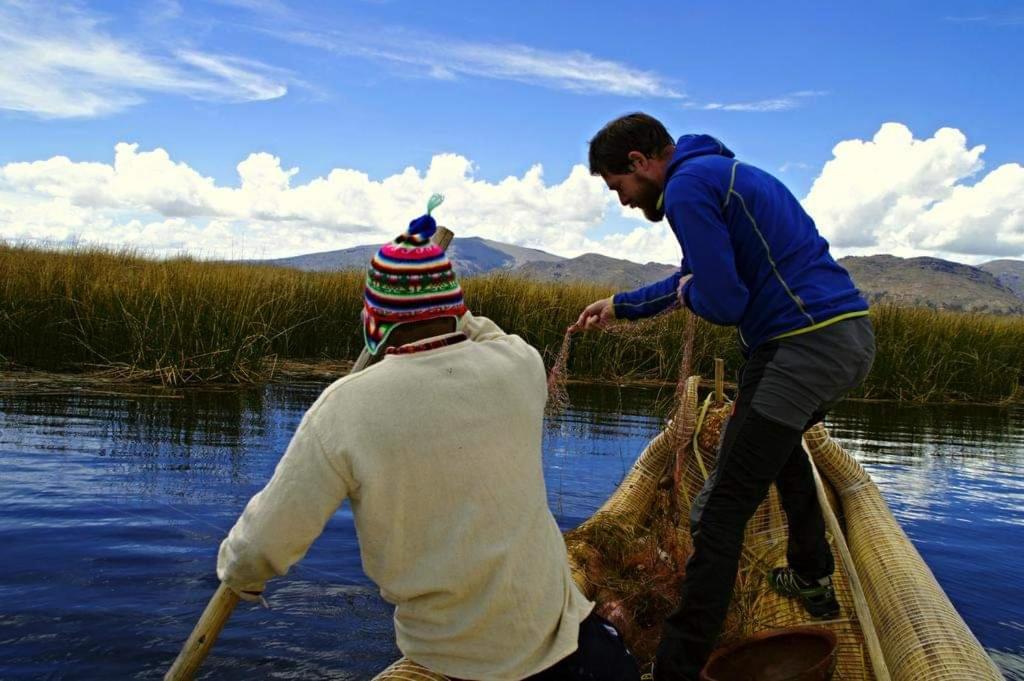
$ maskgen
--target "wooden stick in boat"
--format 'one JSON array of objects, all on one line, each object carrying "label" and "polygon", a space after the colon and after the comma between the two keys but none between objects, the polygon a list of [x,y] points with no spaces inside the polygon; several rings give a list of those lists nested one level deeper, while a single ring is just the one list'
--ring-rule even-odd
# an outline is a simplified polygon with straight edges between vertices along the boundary
[{"label": "wooden stick in boat", "polygon": [[724,401],[724,359],[719,358],[715,358],[714,363],[714,383],[715,405],[721,405]]},{"label": "wooden stick in boat", "polygon": [[[198,622],[164,677],[164,681],[191,681],[209,652],[240,599],[227,585],[221,583],[204,610]],[[454,236],[453,232],[442,226],[438,226],[432,240],[446,251]],[[359,357],[350,370],[350,374],[365,368],[370,356],[364,347]]]},{"label": "wooden stick in boat", "polygon": [[876,681],[890,681],[890,677],[868,604],[851,554],[844,535],[827,497],[823,483],[806,442],[802,444],[809,460],[814,478],[819,504],[827,525],[833,536],[833,540],[846,570],[853,598],[855,610],[864,635],[865,642]]}]

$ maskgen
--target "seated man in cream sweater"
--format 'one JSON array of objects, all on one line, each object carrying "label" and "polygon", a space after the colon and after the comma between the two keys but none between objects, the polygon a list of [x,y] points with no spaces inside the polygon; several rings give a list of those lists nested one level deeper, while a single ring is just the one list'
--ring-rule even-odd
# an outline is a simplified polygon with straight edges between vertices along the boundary
[{"label": "seated man in cream sweater", "polygon": [[366,282],[363,318],[366,345],[377,361],[329,386],[305,415],[268,485],[251,499],[219,551],[217,576],[243,597],[262,593],[266,579],[286,573],[305,553],[345,498],[351,501],[365,571],[393,606],[397,645],[405,656],[437,673],[461,679],[638,679],[636,665],[616,631],[597,616],[572,580],[561,533],[547,505],[541,460],[542,419],[546,394],[545,372],[539,353],[518,336],[506,334],[490,320],[470,314],[464,306],[460,287],[445,252],[428,240],[437,226],[428,214],[412,222],[408,231],[381,249],[371,263]]}]

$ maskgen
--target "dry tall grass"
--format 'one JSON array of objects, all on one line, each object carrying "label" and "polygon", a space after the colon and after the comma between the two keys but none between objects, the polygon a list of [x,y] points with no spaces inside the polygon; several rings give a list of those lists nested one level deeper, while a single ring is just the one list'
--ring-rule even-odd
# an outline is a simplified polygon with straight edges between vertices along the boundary
[{"label": "dry tall grass", "polygon": [[[264,379],[274,358],[356,358],[362,344],[358,317],[363,273],[307,273],[271,267],[205,262],[188,259],[151,260],[130,251],[79,250],[59,252],[0,245],[0,356],[9,363],[55,371],[93,365],[115,368],[129,376],[179,384],[195,381],[243,381]],[[920,401],[995,401],[1024,398],[1024,319],[879,306],[872,311],[879,347],[875,366],[859,396]],[[464,280],[468,306],[537,346],[549,364],[556,358],[565,330],[586,304],[613,292],[606,287],[584,284],[553,284],[498,274]],[[620,381],[675,380],[681,358],[683,314],[671,314],[658,319],[623,326],[611,333],[592,333],[574,340],[568,366],[570,377]],[[724,357],[733,370],[742,363],[733,330],[700,322],[696,328],[694,371],[710,377],[713,357]]]}]

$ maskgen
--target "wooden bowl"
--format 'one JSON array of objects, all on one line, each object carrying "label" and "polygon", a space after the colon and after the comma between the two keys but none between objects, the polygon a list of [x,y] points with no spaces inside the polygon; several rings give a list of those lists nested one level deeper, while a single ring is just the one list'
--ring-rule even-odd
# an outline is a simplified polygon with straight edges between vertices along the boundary
[{"label": "wooden bowl", "polygon": [[828,681],[833,675],[836,664],[837,640],[835,634],[828,629],[817,627],[795,627],[761,632],[751,637],[714,651],[701,673],[700,681]]}]

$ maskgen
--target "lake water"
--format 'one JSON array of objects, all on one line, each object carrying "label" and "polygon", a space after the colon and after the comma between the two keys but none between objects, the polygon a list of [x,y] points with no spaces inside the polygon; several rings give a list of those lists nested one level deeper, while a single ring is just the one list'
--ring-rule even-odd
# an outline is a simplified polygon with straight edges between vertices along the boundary
[{"label": "lake water", "polygon": [[[318,395],[324,384],[297,384],[248,390],[188,392],[169,397],[105,396],[72,391],[62,395],[0,396],[0,679],[88,679],[161,678],[217,585],[214,569],[217,546],[251,495],[263,486],[307,407]],[[828,421],[834,436],[870,470],[899,520],[964,618],[1010,679],[1024,680],[1024,575],[1017,560],[1024,529],[1024,411],[1015,407],[910,407],[887,404],[846,403]],[[235,612],[202,671],[207,678],[368,679],[396,658],[390,610],[361,571],[352,518],[347,506],[337,513],[303,562],[268,588],[269,610],[243,603]],[[548,425],[544,460],[550,505],[563,528],[573,527],[591,514],[616,486],[648,440],[660,429],[669,391],[576,386],[572,409]]]}]

